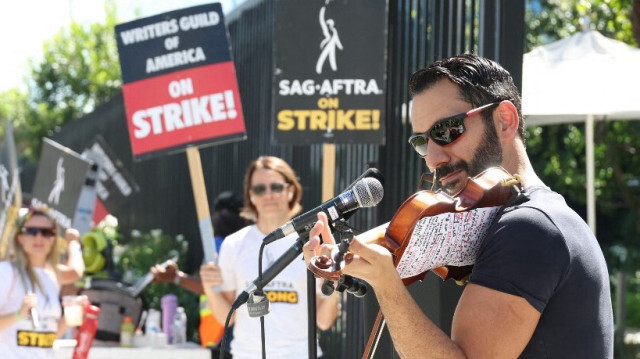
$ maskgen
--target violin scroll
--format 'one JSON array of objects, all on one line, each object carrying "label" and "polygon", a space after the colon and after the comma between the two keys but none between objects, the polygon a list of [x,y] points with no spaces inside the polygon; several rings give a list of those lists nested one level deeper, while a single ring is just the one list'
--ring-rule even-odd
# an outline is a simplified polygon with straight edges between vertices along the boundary
[{"label": "violin scroll", "polygon": [[322,278],[333,281],[338,281],[342,273],[342,269],[344,268],[345,262],[339,260],[335,260],[327,256],[321,255],[323,256],[316,256],[312,258],[307,268],[317,277]]},{"label": "violin scroll", "polygon": [[333,281],[337,281],[340,279],[343,267],[351,261],[352,254],[348,252],[348,248],[353,238],[353,233],[350,229],[346,228],[338,232],[338,244],[332,251],[330,257],[324,255],[318,256],[314,256],[310,261],[308,268],[317,277]]}]

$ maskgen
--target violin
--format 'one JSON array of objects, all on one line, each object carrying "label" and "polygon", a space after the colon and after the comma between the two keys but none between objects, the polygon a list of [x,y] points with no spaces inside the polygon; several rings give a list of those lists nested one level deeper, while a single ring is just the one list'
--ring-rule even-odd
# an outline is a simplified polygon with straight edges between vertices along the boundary
[{"label": "violin", "polygon": [[[441,191],[422,190],[411,195],[396,212],[390,222],[379,226],[358,236],[360,240],[381,245],[392,253],[394,264],[406,286],[424,278],[429,270],[444,280],[451,278],[461,283],[467,280],[470,275],[484,235],[502,208],[521,196],[522,190],[520,185],[521,179],[518,175],[512,175],[500,167],[492,167],[469,179],[463,188],[453,196]],[[329,256],[314,256],[307,267],[318,277],[334,281],[339,279],[345,266],[349,263],[351,257],[344,244],[339,244]],[[363,358],[369,357],[371,347],[376,344],[383,324],[381,312],[379,312]]]}]

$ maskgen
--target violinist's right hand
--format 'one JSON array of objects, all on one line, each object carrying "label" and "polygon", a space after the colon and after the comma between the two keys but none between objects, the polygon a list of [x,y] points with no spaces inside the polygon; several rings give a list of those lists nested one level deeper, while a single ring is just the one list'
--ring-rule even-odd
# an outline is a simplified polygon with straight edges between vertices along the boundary
[{"label": "violinist's right hand", "polygon": [[343,269],[343,273],[363,280],[369,283],[375,289],[396,280],[401,281],[400,277],[394,265],[391,252],[379,244],[366,243],[356,236],[350,244],[349,250],[353,257]]}]

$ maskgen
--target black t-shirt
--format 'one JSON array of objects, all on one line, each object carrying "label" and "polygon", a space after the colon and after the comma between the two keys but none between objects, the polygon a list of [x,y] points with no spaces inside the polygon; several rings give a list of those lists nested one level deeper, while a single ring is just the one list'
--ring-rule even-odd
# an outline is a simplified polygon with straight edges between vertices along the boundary
[{"label": "black t-shirt", "polygon": [[470,279],[472,283],[522,297],[542,314],[531,340],[519,358],[613,358],[613,319],[608,270],[599,244],[586,223],[567,205],[562,196],[543,187],[533,187],[526,190],[530,195],[530,200],[519,205],[507,208],[499,219],[491,228],[481,247]]}]

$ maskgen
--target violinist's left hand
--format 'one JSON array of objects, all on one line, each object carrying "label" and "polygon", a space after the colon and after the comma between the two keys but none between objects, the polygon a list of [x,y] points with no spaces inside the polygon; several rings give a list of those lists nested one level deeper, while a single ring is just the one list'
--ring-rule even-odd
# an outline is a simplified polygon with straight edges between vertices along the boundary
[{"label": "violinist's left hand", "polygon": [[[335,241],[333,236],[330,231],[328,223],[328,218],[324,212],[319,212],[317,216],[318,217],[318,221],[311,230],[309,234],[309,239],[303,247],[303,253],[306,264],[308,266],[312,257],[319,255],[330,255],[331,249],[335,247]],[[320,234],[322,237],[322,245],[320,242]]]},{"label": "violinist's left hand", "polygon": [[[353,256],[347,263],[342,272],[348,275],[365,280],[375,288],[379,285],[383,285],[391,281],[400,279],[394,266],[391,253],[383,247],[377,244],[373,244],[362,242],[356,235],[351,244],[349,250]],[[335,241],[330,231],[328,224],[328,220],[324,212],[318,213],[318,221],[311,231],[309,240],[303,248],[304,257],[308,265],[311,258],[316,255],[326,255],[330,256],[331,251],[335,246]],[[324,243],[321,246],[319,235],[321,235]]]}]

